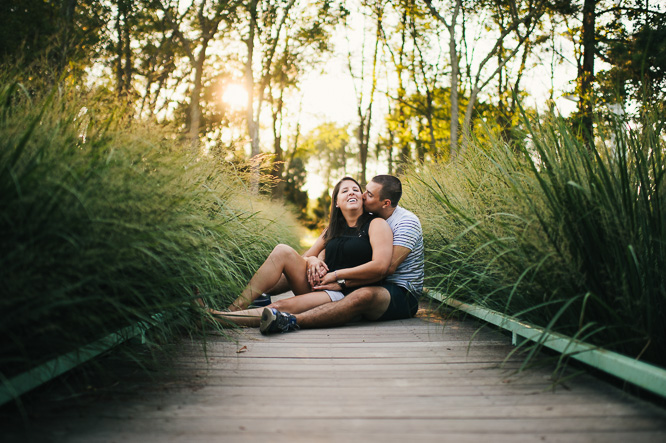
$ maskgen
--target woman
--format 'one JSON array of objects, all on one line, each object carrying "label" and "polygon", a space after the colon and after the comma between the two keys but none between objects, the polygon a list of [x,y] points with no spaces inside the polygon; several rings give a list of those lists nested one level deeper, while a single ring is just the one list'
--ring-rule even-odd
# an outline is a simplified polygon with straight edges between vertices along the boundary
[{"label": "woman", "polygon": [[[228,312],[207,310],[223,323],[230,322],[245,326],[259,326],[260,318],[264,307],[257,309],[246,309],[253,300],[276,285],[283,274],[296,296],[278,301],[268,306],[292,313],[300,313],[325,303],[342,299],[346,294],[359,287],[352,281],[375,282],[381,280],[389,268],[391,259],[393,234],[386,221],[364,211],[361,187],[356,180],[346,176],[338,182],[333,191],[329,225],[304,258],[288,245],[277,245],[250,281],[242,293],[231,305]],[[338,281],[340,291],[313,291],[314,286]],[[323,250],[324,263],[318,257]],[[346,287],[348,281],[352,282],[353,288]]]}]

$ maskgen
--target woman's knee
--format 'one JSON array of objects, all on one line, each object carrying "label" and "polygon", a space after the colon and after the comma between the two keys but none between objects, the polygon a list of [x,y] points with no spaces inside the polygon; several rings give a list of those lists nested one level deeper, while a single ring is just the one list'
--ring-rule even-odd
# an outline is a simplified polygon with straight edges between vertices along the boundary
[{"label": "woman's knee", "polygon": [[297,253],[291,246],[284,244],[279,244],[277,245],[276,245],[271,253],[271,255],[288,255],[297,254]]},{"label": "woman's knee", "polygon": [[277,244],[274,248],[269,257],[274,260],[288,260],[296,256],[300,256],[291,246],[284,244]]}]

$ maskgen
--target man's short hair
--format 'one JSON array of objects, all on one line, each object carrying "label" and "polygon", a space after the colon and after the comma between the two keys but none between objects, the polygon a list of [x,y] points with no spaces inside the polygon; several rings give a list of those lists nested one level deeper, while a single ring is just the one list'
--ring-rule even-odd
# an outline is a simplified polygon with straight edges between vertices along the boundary
[{"label": "man's short hair", "polygon": [[390,175],[378,175],[374,177],[370,180],[382,186],[379,197],[381,200],[390,199],[392,207],[396,207],[401,197],[402,193],[402,188],[401,181],[397,177]]}]

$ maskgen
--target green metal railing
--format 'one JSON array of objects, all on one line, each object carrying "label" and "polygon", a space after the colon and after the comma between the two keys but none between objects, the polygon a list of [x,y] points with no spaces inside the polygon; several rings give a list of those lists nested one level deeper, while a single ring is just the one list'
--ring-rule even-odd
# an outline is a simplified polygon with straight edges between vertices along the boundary
[{"label": "green metal railing", "polygon": [[88,361],[124,342],[141,334],[142,342],[145,342],[145,332],[154,325],[164,320],[163,314],[156,314],[151,317],[151,321],[141,321],[131,326],[126,327],[101,339],[84,346],[76,350],[53,359],[10,379],[3,379],[0,388],[0,406],[19,397],[27,392]]},{"label": "green metal railing", "polygon": [[666,398],[666,370],[599,347],[594,346],[576,339],[525,323],[498,312],[482,307],[466,304],[434,291],[428,291],[427,296],[444,303],[453,308],[459,310],[511,332],[513,345],[518,345],[518,336],[532,341],[584,363],[660,396]]}]

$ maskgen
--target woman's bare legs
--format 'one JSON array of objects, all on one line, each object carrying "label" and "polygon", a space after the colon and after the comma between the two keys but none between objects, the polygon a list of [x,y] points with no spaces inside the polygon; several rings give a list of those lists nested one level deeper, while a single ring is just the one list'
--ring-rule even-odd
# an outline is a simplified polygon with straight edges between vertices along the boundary
[{"label": "woman's bare legs", "polygon": [[213,318],[224,326],[229,326],[233,324],[240,326],[253,327],[258,327],[264,307],[260,308],[255,308],[232,312],[220,311],[212,309],[207,309],[208,313],[212,315]]},{"label": "woman's bare legs", "polygon": [[[325,291],[319,291],[300,295],[296,297],[291,297],[276,301],[267,307],[273,307],[281,311],[296,314],[306,311],[323,304],[331,302],[330,296]],[[259,327],[262,313],[265,308],[263,307],[231,312],[227,312],[208,309],[208,312],[218,321],[224,325],[232,323],[240,326],[255,327]]]},{"label": "woman's bare legs", "polygon": [[283,274],[280,278],[277,284],[267,291],[265,291],[266,294],[275,295],[281,294],[289,291],[290,289],[289,284],[287,280],[285,275]]},{"label": "woman's bare legs", "polygon": [[285,275],[291,289],[296,295],[303,294],[312,290],[308,282],[306,272],[307,261],[290,246],[279,244],[273,250],[266,260],[254,275],[239,297],[229,306],[229,310],[233,312],[246,309],[251,303],[263,293],[268,291],[272,288],[279,282],[282,275]]}]

